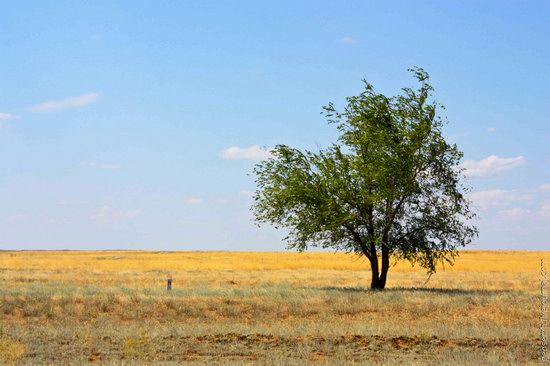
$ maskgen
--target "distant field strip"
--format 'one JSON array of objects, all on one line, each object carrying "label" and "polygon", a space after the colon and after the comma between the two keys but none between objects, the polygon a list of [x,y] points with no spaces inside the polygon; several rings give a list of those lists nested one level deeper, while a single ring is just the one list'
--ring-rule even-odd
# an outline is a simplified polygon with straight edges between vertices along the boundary
[{"label": "distant field strip", "polygon": [[[37,268],[52,270],[59,269],[63,270],[78,269],[116,270],[135,269],[143,271],[155,269],[160,270],[236,270],[291,269],[351,270],[364,271],[370,268],[367,259],[352,254],[319,252],[305,252],[301,253],[291,252],[169,252],[140,251],[0,251],[0,268],[29,269]],[[549,251],[469,251],[462,251],[455,265],[445,267],[444,271],[459,272],[519,272],[540,271],[540,258],[550,258]],[[407,262],[398,262],[390,272],[422,272],[421,268],[413,267]]]}]

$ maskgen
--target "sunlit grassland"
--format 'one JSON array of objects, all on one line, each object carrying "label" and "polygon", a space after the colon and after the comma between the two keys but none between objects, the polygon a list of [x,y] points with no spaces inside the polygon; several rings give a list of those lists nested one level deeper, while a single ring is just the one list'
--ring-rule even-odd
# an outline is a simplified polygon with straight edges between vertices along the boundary
[{"label": "sunlit grassland", "polygon": [[[518,251],[463,251],[455,265],[443,268],[428,280],[424,270],[399,262],[390,271],[387,291],[369,292],[370,271],[368,262],[353,255],[329,253],[174,252],[98,251],[5,252],[0,253],[0,363],[42,364],[63,363],[137,364],[141,363],[302,364],[324,362],[328,364],[364,363],[449,364],[536,364],[540,337],[540,269],[542,257],[550,263],[550,252]],[[166,292],[166,276],[169,271],[174,277],[174,290]]]}]

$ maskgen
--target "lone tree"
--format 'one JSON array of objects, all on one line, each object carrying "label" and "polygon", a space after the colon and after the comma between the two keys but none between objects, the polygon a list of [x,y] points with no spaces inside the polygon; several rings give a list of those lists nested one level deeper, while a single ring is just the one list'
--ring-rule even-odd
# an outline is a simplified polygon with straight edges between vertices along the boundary
[{"label": "lone tree", "polygon": [[255,169],[257,188],[252,209],[258,223],[268,223],[289,229],[288,248],[302,251],[314,246],[365,255],[370,262],[372,272],[371,289],[384,289],[391,260],[404,259],[424,267],[429,275],[435,273],[438,263],[453,263],[459,247],[467,245],[477,234],[477,229],[468,223],[474,216],[464,195],[467,189],[460,181],[463,175],[459,164],[463,154],[454,144],[449,144],[442,135],[443,120],[436,113],[442,105],[434,101],[428,75],[422,68],[412,68],[411,71],[419,83],[419,89],[403,88],[400,95],[389,97],[376,92],[371,84],[364,81],[365,89],[360,95],[347,98],[347,107],[339,113],[332,103],[322,108],[329,122],[335,124],[340,134],[336,144],[318,152],[302,151],[283,145],[276,145],[272,157],[259,163]]}]

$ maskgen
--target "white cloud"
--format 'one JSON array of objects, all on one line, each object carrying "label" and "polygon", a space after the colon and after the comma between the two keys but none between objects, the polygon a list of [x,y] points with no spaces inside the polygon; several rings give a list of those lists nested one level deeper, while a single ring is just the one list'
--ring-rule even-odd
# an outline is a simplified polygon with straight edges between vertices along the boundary
[{"label": "white cloud", "polygon": [[496,189],[494,190],[490,190],[474,192],[468,196],[475,206],[483,210],[487,209],[491,206],[498,206],[507,204],[511,202],[521,202],[530,201],[533,197],[529,194],[518,193],[517,191]]},{"label": "white cloud", "polygon": [[48,101],[31,106],[29,110],[36,112],[49,112],[66,109],[77,108],[92,104],[96,102],[99,97],[99,93],[89,93],[84,95],[75,96],[60,100],[54,100]]},{"label": "white cloud", "polygon": [[109,205],[104,205],[96,210],[96,212],[90,217],[99,222],[107,223],[118,222],[135,218],[143,214],[143,210],[139,209],[129,210],[123,210],[115,208]]},{"label": "white cloud", "polygon": [[500,172],[513,169],[522,166],[526,164],[526,159],[522,156],[511,158],[502,158],[495,155],[492,155],[484,159],[478,161],[470,160],[465,161],[462,165],[465,170],[465,175],[468,177],[481,177]]},{"label": "white cloud", "polygon": [[213,201],[217,204],[225,204],[229,203],[229,200],[225,199],[217,199]]},{"label": "white cloud", "polygon": [[199,204],[203,203],[203,199],[199,197],[190,197],[185,200],[185,203],[190,204]]},{"label": "white cloud", "polygon": [[345,44],[352,44],[357,42],[357,40],[350,36],[347,36],[340,39],[339,42]]},{"label": "white cloud", "polygon": [[233,146],[226,149],[221,152],[220,155],[222,158],[230,160],[263,160],[272,157],[272,153],[268,150],[260,148],[257,144],[249,147],[243,148],[237,146]]},{"label": "white cloud", "polygon": [[30,215],[26,214],[15,214],[10,216],[5,219],[5,223],[10,224],[16,224],[16,223],[28,221],[31,217]]},{"label": "white cloud", "polygon": [[544,184],[538,187],[538,190],[543,192],[546,191],[550,191],[550,183],[546,184]]},{"label": "white cloud", "polygon": [[109,170],[119,170],[121,167],[119,165],[110,163],[101,163],[93,161],[90,161],[86,162],[82,162],[82,165],[88,167],[100,169]]},{"label": "white cloud", "polygon": [[531,210],[528,209],[515,207],[515,208],[506,209],[497,211],[498,215],[506,219],[517,219],[525,216],[530,214]]},{"label": "white cloud", "polygon": [[492,133],[496,131],[496,128],[494,127],[489,127],[488,129],[487,127],[487,132]]}]

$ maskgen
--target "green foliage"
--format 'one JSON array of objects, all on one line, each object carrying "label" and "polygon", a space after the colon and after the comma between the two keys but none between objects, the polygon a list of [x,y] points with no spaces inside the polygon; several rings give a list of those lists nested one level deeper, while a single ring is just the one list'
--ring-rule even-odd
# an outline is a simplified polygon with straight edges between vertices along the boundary
[{"label": "green foliage", "polygon": [[289,229],[288,246],[301,251],[313,246],[358,253],[366,256],[374,266],[378,266],[378,252],[382,253],[382,272],[387,271],[388,257],[403,258],[422,266],[431,274],[435,272],[437,263],[445,262],[452,263],[458,247],[468,244],[477,234],[477,229],[468,223],[474,216],[464,195],[467,189],[462,183],[462,171],[459,165],[462,155],[457,146],[446,141],[442,133],[443,120],[436,112],[443,107],[433,100],[428,74],[418,67],[411,70],[420,85],[417,89],[403,88],[400,95],[388,97],[375,91],[372,85],[364,80],[364,91],[357,96],[347,98],[347,107],[340,113],[332,103],[323,108],[329,123],[334,124],[340,133],[338,141],[328,148],[317,152],[303,151],[283,145],[276,146],[273,152],[274,156],[258,164],[255,169],[257,188],[254,199],[253,211],[258,223],[268,223]]}]

